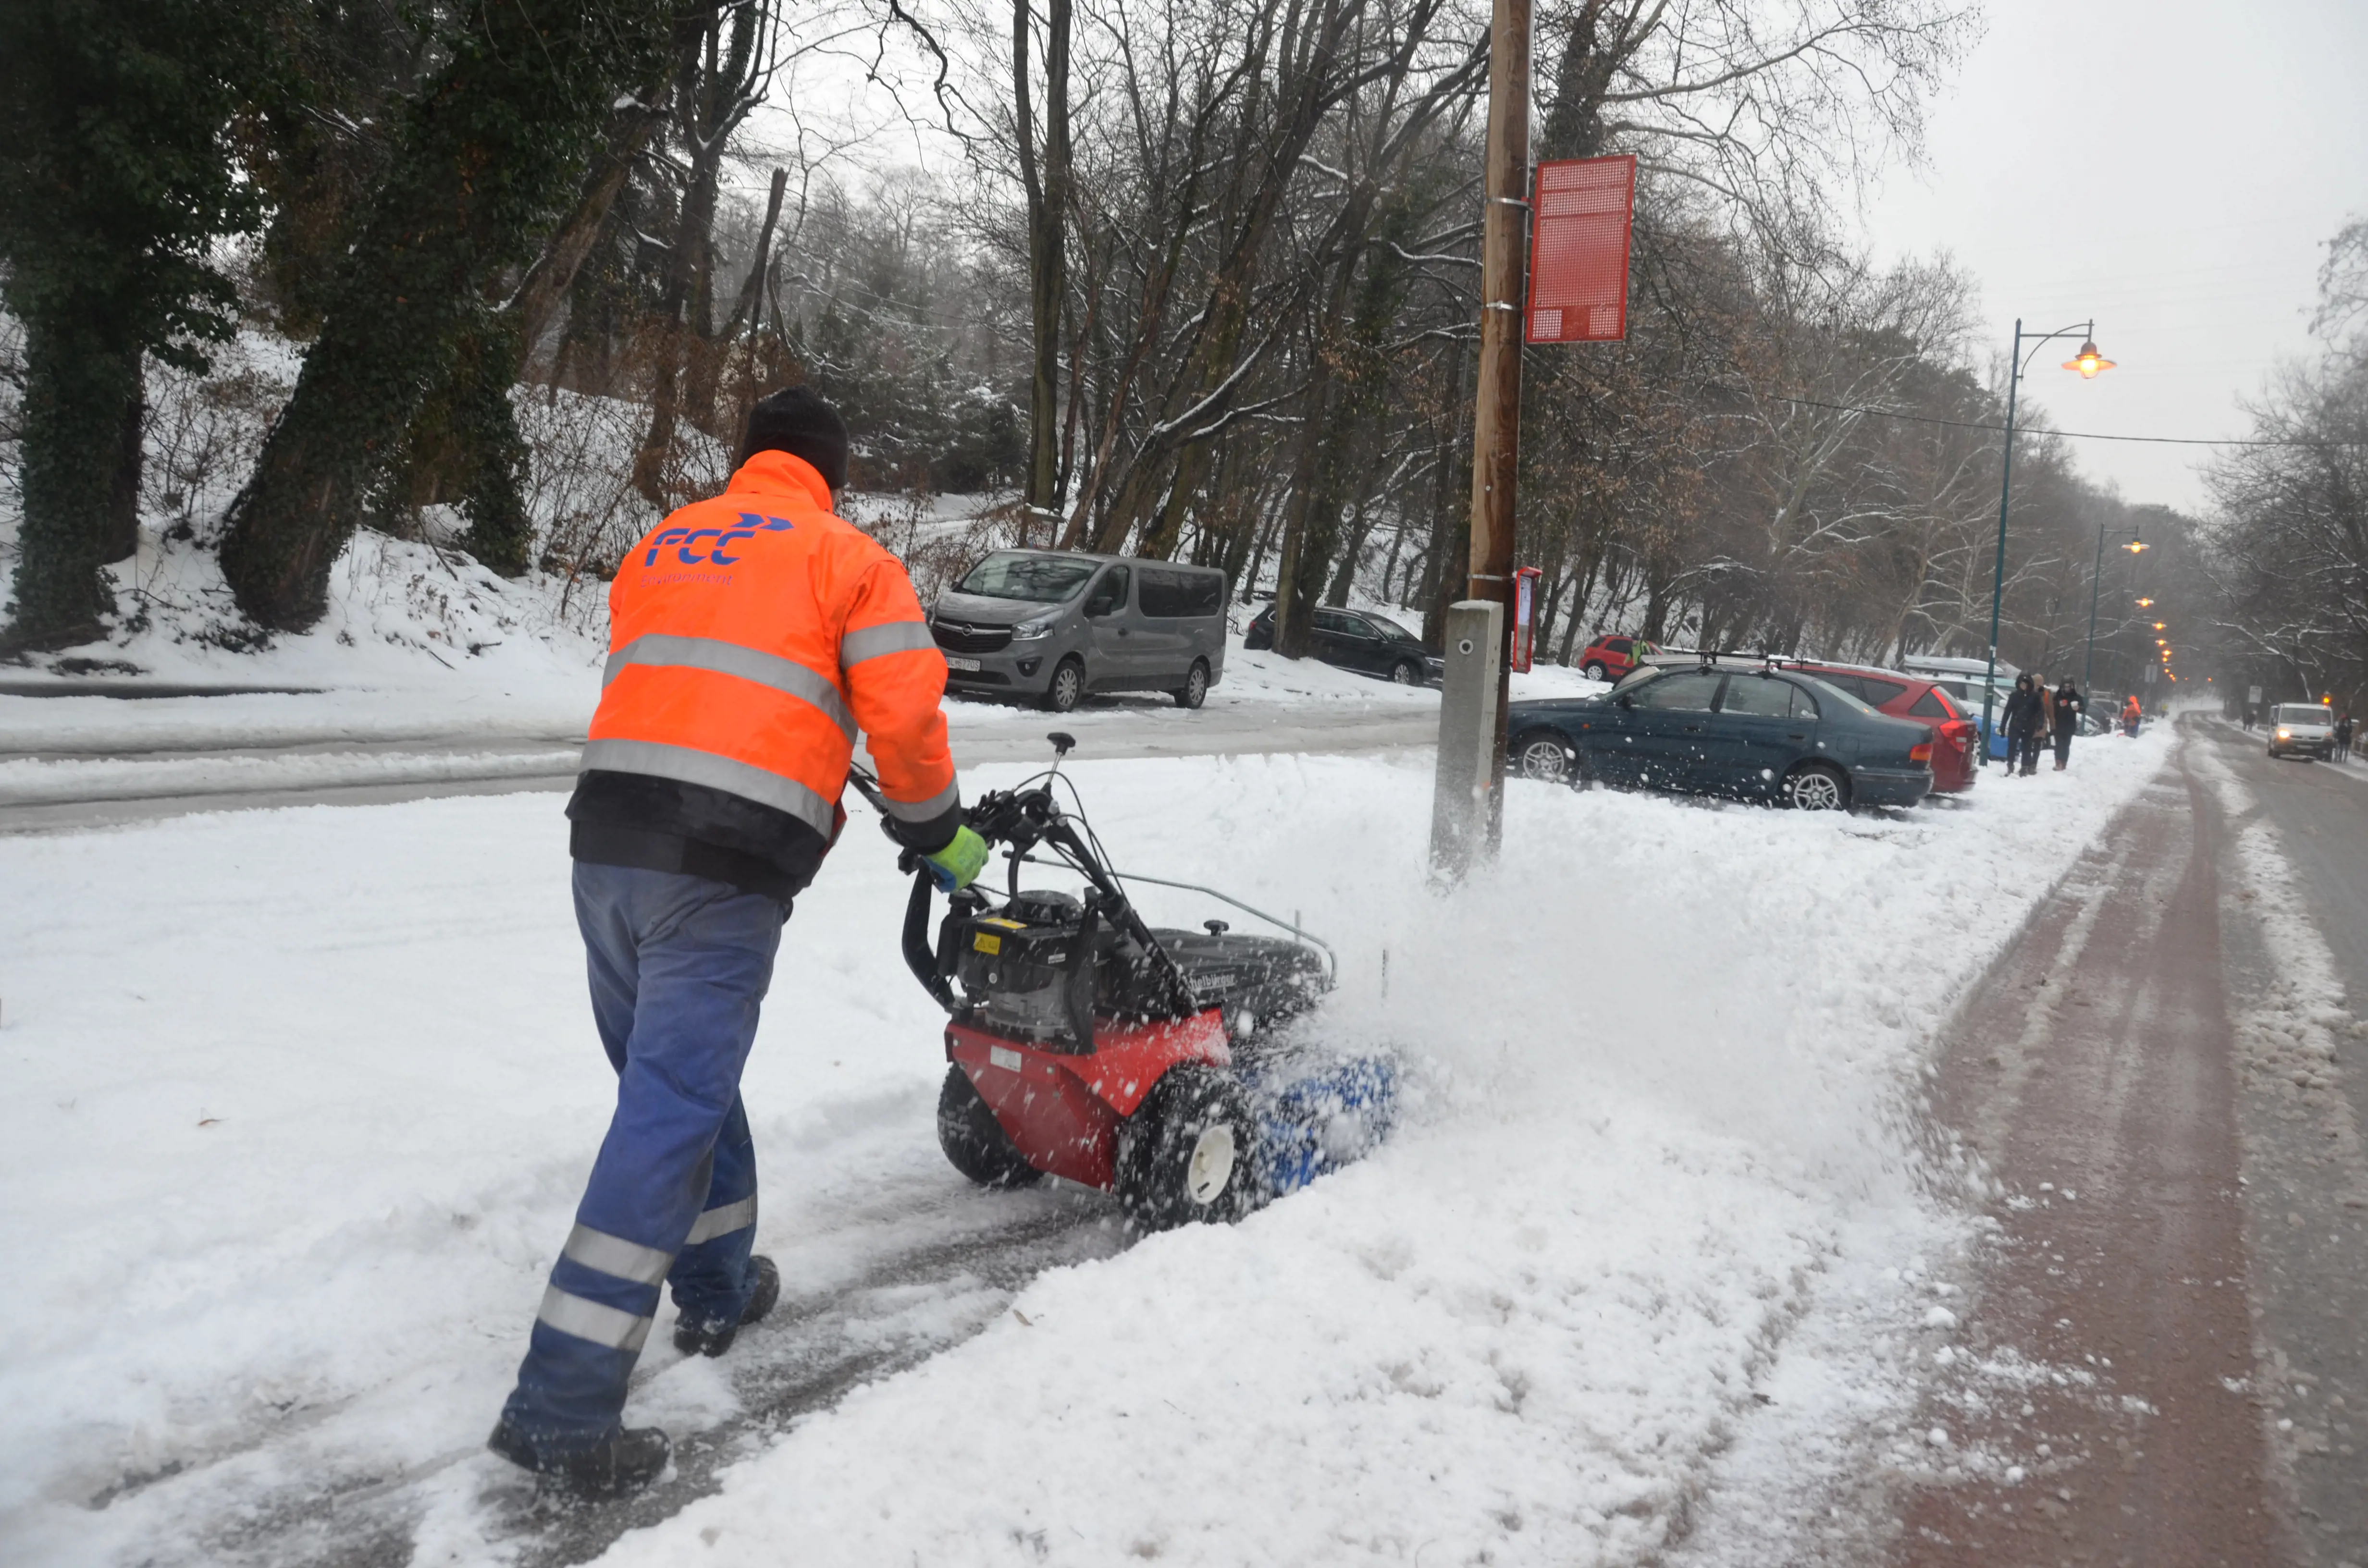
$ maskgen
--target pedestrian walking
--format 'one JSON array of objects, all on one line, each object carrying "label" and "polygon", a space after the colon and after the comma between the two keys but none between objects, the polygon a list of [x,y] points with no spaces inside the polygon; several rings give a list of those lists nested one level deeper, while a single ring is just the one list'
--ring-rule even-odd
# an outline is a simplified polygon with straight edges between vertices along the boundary
[{"label": "pedestrian walking", "polygon": [[2351,740],[2353,722],[2351,715],[2346,712],[2338,717],[2333,732],[2335,759],[2340,762],[2348,761]]},{"label": "pedestrian walking", "polygon": [[2055,770],[2061,771],[2066,769],[2070,749],[2078,726],[2078,717],[2085,709],[2085,700],[2068,674],[2055,691],[2053,705],[2054,728]]},{"label": "pedestrian walking", "polygon": [[2139,699],[2134,692],[2127,696],[2122,712],[2122,724],[2123,735],[2134,738],[2138,734],[2143,716],[2143,710]]},{"label": "pedestrian walking", "polygon": [[756,404],[725,494],[679,508],[632,549],[610,584],[611,652],[570,805],[574,903],[586,949],[595,1025],[618,1079],[617,1107],[535,1320],[517,1382],[487,1446],[564,1489],[601,1494],[645,1484],[666,1468],[670,1444],[662,1430],[622,1427],[629,1379],[666,1285],[677,1303],[674,1345],[687,1354],[719,1356],[779,1299],[779,1270],[753,1250],[757,1209],[753,1142],[738,1087],[792,899],[813,881],[846,819],[839,803],[859,729],[868,736],[889,832],[948,889],[967,885],[985,863],[985,843],[964,824],[941,703],[947,668],[900,562],[833,512],[847,474],[848,434],[837,413],[813,392],[792,388]]},{"label": "pedestrian walking", "polygon": [[2035,739],[2042,722],[2043,701],[2040,690],[2035,688],[2033,676],[2028,672],[2019,675],[2003,710],[2002,723],[2008,737],[2007,771],[2010,778],[2019,770],[2026,774],[2032,772],[2035,756]]}]

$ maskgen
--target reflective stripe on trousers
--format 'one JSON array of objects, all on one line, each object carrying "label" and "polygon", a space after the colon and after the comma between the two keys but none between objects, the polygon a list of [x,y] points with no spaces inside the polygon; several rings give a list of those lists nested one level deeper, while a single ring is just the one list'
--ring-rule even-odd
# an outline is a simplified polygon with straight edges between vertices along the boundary
[{"label": "reflective stripe on trousers", "polygon": [[696,876],[578,863],[575,875],[576,912],[586,941],[595,1021],[619,1080],[617,1106],[570,1234],[552,1272],[505,1417],[539,1440],[592,1438],[618,1425],[632,1369],[654,1323],[663,1282],[687,1318],[734,1320],[746,1297],[757,1205],[754,1152],[738,1088],[787,909],[780,902]]}]

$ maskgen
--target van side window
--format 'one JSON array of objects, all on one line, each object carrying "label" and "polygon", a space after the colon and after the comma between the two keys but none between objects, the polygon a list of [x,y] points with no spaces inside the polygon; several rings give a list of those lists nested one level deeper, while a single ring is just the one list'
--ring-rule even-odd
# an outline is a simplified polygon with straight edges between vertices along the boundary
[{"label": "van side window", "polygon": [[1217,614],[1222,605],[1223,579],[1215,574],[1146,567],[1141,573],[1138,607],[1146,618],[1182,618]]},{"label": "van side window", "polygon": [[1126,566],[1111,566],[1095,587],[1082,612],[1088,617],[1106,616],[1122,608],[1126,603],[1130,581],[1130,572]]}]

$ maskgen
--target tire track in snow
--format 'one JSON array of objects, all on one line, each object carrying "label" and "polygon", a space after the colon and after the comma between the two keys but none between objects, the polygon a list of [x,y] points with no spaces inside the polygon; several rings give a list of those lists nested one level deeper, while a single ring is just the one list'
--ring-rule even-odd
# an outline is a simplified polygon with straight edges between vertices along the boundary
[{"label": "tire track in snow", "polygon": [[[605,1502],[565,1501],[540,1494],[531,1481],[473,1444],[392,1474],[365,1468],[311,1480],[292,1479],[309,1466],[336,1462],[304,1440],[335,1410],[328,1406],[256,1433],[255,1441],[119,1481],[90,1500],[96,1509],[162,1486],[207,1486],[210,1472],[245,1460],[278,1472],[261,1492],[225,1473],[215,1497],[194,1503],[178,1550],[151,1551],[142,1565],[205,1562],[251,1568],[395,1568],[436,1559],[439,1537],[524,1568],[556,1568],[593,1559],[626,1531],[658,1522],[721,1487],[723,1472],[803,1417],[828,1408],[856,1386],[910,1369],[984,1329],[1043,1269],[1114,1255],[1126,1242],[1105,1205],[1059,1191],[1007,1198],[1029,1210],[1008,1222],[923,1242],[886,1256],[855,1282],[802,1299],[788,1296],[767,1321],[746,1331],[720,1364],[738,1404],[725,1418],[695,1429],[669,1421],[677,1453],[666,1478],[632,1497]],[[637,1391],[677,1362],[637,1371]]]}]

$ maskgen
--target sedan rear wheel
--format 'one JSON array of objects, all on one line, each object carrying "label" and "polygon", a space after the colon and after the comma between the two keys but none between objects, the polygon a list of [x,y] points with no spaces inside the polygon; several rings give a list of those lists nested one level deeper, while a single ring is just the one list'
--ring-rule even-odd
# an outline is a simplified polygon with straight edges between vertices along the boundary
[{"label": "sedan rear wheel", "polygon": [[1800,765],[1785,776],[1781,790],[1785,804],[1794,809],[1811,811],[1846,810],[1849,801],[1849,782],[1838,770],[1826,764],[1812,762]]},{"label": "sedan rear wheel", "polygon": [[1551,783],[1568,783],[1575,776],[1575,769],[1568,751],[1562,742],[1549,736],[1538,735],[1524,738],[1515,743],[1514,751],[1519,773],[1525,778]]}]

